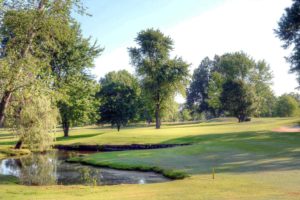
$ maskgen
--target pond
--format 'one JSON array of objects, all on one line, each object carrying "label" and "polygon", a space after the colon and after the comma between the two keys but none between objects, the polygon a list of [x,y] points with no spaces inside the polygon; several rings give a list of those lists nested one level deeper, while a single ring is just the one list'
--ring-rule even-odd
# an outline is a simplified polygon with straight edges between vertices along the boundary
[{"label": "pond", "polygon": [[132,184],[139,184],[154,183],[170,181],[170,180],[159,174],[150,172],[143,172],[119,170],[115,170],[106,168],[102,168],[66,162],[68,158],[82,155],[82,152],[56,151],[46,153],[34,153],[28,156],[17,158],[11,158],[0,160],[0,175],[11,175],[17,177],[22,185],[28,185],[103,185]]}]

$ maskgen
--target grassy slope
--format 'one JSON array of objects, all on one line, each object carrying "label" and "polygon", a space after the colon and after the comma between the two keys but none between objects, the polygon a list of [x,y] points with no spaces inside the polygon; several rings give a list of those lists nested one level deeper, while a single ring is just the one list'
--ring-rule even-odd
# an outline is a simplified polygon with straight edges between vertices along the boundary
[{"label": "grassy slope", "polygon": [[[67,144],[81,143],[86,144],[119,144],[142,143],[193,143],[193,145],[168,149],[122,152],[100,153],[83,158],[86,163],[133,167],[142,166],[154,166],[167,170],[178,170],[186,172],[193,176],[183,180],[159,184],[143,185],[130,185],[95,187],[72,186],[68,187],[61,186],[45,187],[29,187],[14,185],[0,184],[0,199],[48,199],[121,199],[134,199],[138,198],[145,199],[245,199],[300,199],[300,154],[300,133],[273,133],[271,129],[297,121],[297,119],[259,119],[249,123],[239,124],[232,121],[224,122],[212,122],[199,124],[177,125],[166,126],[160,130],[154,130],[153,127],[147,128],[129,128],[118,133],[109,129],[97,129],[93,128],[73,130],[69,139],[62,139],[58,133],[58,143]],[[1,139],[5,133],[0,134],[0,145],[5,146],[13,139]],[[215,181],[211,179],[210,171],[214,167],[217,172]]]},{"label": "grassy slope", "polygon": [[35,199],[44,200],[55,200],[60,199],[69,200],[79,200],[83,199],[96,200],[129,200],[133,199],[154,200],[218,200],[279,200],[300,200],[299,172],[288,171],[290,172],[282,172],[251,174],[243,174],[239,175],[223,174],[217,175],[216,179],[212,180],[210,175],[197,175],[187,179],[167,183],[143,185],[126,185],[95,187],[73,186],[54,186],[30,187],[15,185],[0,185],[0,199],[29,200]]},{"label": "grassy slope", "polygon": [[[190,174],[206,174],[211,172],[213,167],[219,172],[228,172],[232,173],[245,172],[256,172],[268,170],[298,169],[300,165],[300,158],[299,154],[300,150],[300,133],[273,133],[271,123],[279,123],[278,120],[260,120],[247,124],[223,123],[208,123],[196,126],[199,131],[208,131],[205,133],[187,135],[173,139],[160,142],[167,143],[191,143],[194,145],[163,149],[138,151],[116,152],[94,154],[84,157],[72,159],[75,161],[96,165],[124,169],[145,169],[149,168],[160,169],[168,171],[173,170],[184,172]],[[187,125],[180,131],[190,133],[195,129],[194,125]],[[181,128],[177,126],[176,131]],[[214,131],[219,133],[212,133]]]}]

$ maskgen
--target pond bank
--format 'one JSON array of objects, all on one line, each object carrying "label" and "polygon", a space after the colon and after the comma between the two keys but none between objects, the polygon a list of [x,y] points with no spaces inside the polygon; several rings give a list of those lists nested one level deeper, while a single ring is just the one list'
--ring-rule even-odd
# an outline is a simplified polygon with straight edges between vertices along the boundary
[{"label": "pond bank", "polygon": [[31,153],[29,150],[25,149],[21,149],[19,150],[11,148],[0,148],[0,159],[2,159],[10,157],[17,157],[27,155]]},{"label": "pond bank", "polygon": [[[137,171],[144,172],[152,172],[160,174],[167,178],[174,180],[178,180],[183,179],[189,177],[189,176],[190,175],[185,172],[180,170],[168,169],[160,167],[155,165],[151,165],[137,164],[138,163],[132,164],[128,163],[124,163],[106,162],[107,161],[101,159],[97,159],[97,155],[100,154],[104,154],[102,153],[98,153],[94,154],[91,154],[84,156],[73,157],[67,160],[67,162],[72,163],[79,163],[85,165],[114,169],[119,170]],[[109,152],[107,153],[103,153],[105,154],[109,154]],[[115,152],[110,152],[113,153]]]},{"label": "pond bank", "polygon": [[168,148],[182,146],[186,146],[191,144],[132,144],[130,145],[54,145],[54,148],[60,150],[80,151],[90,151],[103,152],[120,151],[137,150],[156,149]]}]

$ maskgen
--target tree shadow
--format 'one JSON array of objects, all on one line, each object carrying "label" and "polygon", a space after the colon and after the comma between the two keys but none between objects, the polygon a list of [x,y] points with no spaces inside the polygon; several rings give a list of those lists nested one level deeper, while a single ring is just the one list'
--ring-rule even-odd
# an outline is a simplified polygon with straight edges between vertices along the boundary
[{"label": "tree shadow", "polygon": [[17,184],[19,181],[17,177],[9,175],[0,175],[0,185],[15,184]]},{"label": "tree shadow", "polygon": [[0,134],[0,140],[13,139],[16,137],[12,134]]},{"label": "tree shadow", "polygon": [[165,141],[162,143],[191,143],[191,146],[183,147],[177,147],[183,151],[178,154],[184,154],[183,160],[173,161],[178,162],[179,168],[190,173],[211,173],[212,168],[222,172],[238,173],[245,172],[252,172],[276,170],[293,170],[300,169],[300,133],[280,133],[268,131],[262,131],[258,132],[242,132],[234,133],[212,134],[193,136],[188,136]]}]

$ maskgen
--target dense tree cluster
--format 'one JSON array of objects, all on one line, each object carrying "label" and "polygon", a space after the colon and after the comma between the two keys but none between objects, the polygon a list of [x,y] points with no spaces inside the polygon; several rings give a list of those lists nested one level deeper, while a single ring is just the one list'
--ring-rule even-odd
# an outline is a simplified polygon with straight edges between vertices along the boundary
[{"label": "dense tree cluster", "polygon": [[205,112],[207,117],[216,117],[227,114],[235,116],[241,121],[243,121],[249,116],[253,115],[258,117],[263,116],[271,116],[270,110],[272,110],[269,100],[275,98],[271,89],[272,72],[265,61],[255,61],[243,52],[237,52],[235,53],[230,53],[220,56],[216,56],[212,61],[208,58],[204,58],[199,67],[195,69],[191,84],[187,91],[187,107],[193,112]]}]

